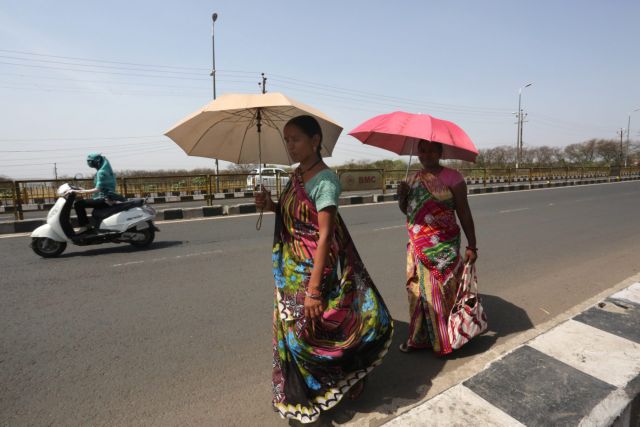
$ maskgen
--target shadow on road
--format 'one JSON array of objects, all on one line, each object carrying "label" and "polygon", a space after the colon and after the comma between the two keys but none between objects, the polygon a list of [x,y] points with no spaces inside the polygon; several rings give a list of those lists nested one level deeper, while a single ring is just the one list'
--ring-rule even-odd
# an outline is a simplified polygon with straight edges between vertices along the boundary
[{"label": "shadow on road", "polygon": [[337,407],[323,415],[319,425],[337,425],[351,421],[359,413],[378,412],[391,415],[401,408],[417,403],[426,395],[430,388],[433,380],[444,367],[448,360],[470,358],[491,348],[498,338],[530,329],[533,325],[526,312],[521,308],[499,297],[483,294],[482,301],[489,318],[489,330],[481,336],[474,339],[461,349],[445,357],[439,357],[429,350],[406,354],[399,351],[398,347],[408,336],[408,323],[396,320],[393,342],[382,364],[371,373],[365,390],[360,399],[353,401],[345,398]]},{"label": "shadow on road", "polygon": [[151,243],[151,245],[145,248],[137,248],[128,244],[123,244],[87,250],[82,250],[83,247],[79,247],[79,251],[75,252],[68,252],[61,255],[57,258],[69,258],[81,256],[92,256],[115,253],[129,253],[145,251],[150,251],[168,248],[181,245],[185,242],[182,241],[159,241]]}]

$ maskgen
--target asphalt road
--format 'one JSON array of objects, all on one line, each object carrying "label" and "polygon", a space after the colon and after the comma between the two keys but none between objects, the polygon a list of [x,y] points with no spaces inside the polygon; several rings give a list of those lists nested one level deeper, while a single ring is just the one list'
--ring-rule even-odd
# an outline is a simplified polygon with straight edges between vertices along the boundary
[{"label": "asphalt road", "polygon": [[[228,425],[257,426],[286,425],[270,408],[272,281],[270,262],[273,216],[267,214],[261,231],[255,231],[256,215],[163,223],[155,244],[147,250],[137,252],[128,246],[108,245],[89,248],[69,247],[60,259],[44,260],[28,249],[28,237],[0,237],[0,425]],[[373,278],[396,320],[394,343],[383,364],[373,372],[361,400],[342,404],[326,417],[325,423],[355,423],[373,414],[411,405],[426,394],[434,379],[448,376],[455,368],[474,363],[478,355],[543,322],[640,271],[640,182],[611,184],[470,196],[470,201],[477,228],[479,251],[478,276],[491,331],[449,358],[440,359],[429,353],[401,354],[396,347],[406,336],[408,316],[404,286],[404,253],[406,241],[402,215],[393,203],[339,209]]]}]

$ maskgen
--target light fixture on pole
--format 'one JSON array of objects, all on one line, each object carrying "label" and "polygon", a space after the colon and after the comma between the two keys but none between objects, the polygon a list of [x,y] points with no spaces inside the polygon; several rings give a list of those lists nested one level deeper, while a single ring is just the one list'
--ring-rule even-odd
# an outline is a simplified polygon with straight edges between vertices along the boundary
[{"label": "light fixture on pole", "polygon": [[[214,33],[215,23],[218,17],[218,13],[213,13],[212,16],[212,70],[210,74],[212,76],[213,88],[213,99],[216,100],[216,76],[215,53],[215,37]],[[215,159],[216,181],[216,191],[219,192],[219,163],[218,159]]]},{"label": "light fixture on pole", "polygon": [[518,119],[517,126],[517,133],[516,156],[516,169],[520,168],[519,167],[522,155],[522,142],[523,118],[524,120],[521,104],[522,106],[522,90],[532,85],[534,83],[529,83],[519,88],[518,98],[518,102],[517,119]]},{"label": "light fixture on pole", "polygon": [[628,117],[627,135],[626,148],[625,152],[626,150],[624,161],[624,166],[627,167],[629,149],[630,145],[630,126],[631,114],[635,112],[640,111],[640,107],[629,112]]}]

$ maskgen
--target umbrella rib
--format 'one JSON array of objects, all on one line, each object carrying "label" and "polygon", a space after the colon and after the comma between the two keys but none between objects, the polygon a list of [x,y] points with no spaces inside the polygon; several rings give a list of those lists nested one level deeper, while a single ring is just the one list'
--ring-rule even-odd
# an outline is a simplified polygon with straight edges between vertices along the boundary
[{"label": "umbrella rib", "polygon": [[274,124],[270,117],[265,117],[265,121],[266,121],[271,124],[273,128],[277,131],[280,137],[280,139],[283,145],[289,161],[289,164],[292,164],[291,158],[288,151],[284,137],[278,126]]},{"label": "umbrella rib", "polygon": [[223,119],[218,121],[214,123],[206,129],[191,148],[188,154],[189,154],[195,150],[202,140],[211,129],[220,123],[224,121],[224,117]]},{"label": "umbrella rib", "polygon": [[[240,149],[239,151],[238,158],[236,163],[240,165],[240,161],[246,138],[247,133],[249,130],[254,124],[255,118],[257,116],[254,114],[245,129],[242,140]],[[256,110],[256,114],[257,114],[257,108]]]},{"label": "umbrella rib", "polygon": [[288,113],[295,108],[291,107],[286,107],[285,106],[286,110],[281,112],[276,110],[277,111],[270,111],[269,114],[274,117],[275,117],[280,121],[284,121],[288,119],[289,117]]}]

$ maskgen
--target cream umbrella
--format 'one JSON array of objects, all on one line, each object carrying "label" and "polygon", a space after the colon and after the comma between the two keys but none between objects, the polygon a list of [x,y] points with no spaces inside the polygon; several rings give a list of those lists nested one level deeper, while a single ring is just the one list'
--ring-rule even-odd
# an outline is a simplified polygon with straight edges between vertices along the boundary
[{"label": "cream umbrella", "polygon": [[300,115],[310,115],[317,119],[323,134],[321,153],[324,157],[330,156],[341,132],[342,127],[318,110],[290,98],[280,93],[264,93],[262,94],[227,94],[219,97],[177,124],[165,134],[180,146],[188,155],[213,158],[240,164],[264,163],[285,164],[289,165],[293,163],[288,154],[283,135],[283,128],[290,119]]}]

